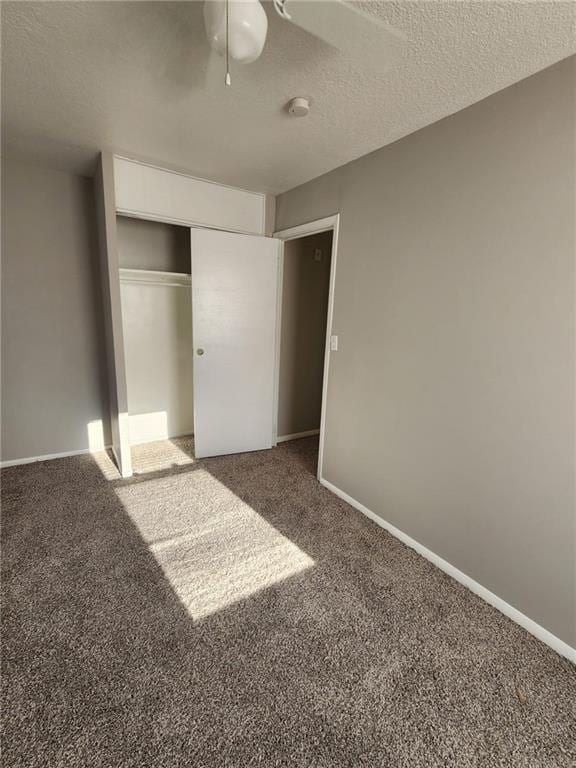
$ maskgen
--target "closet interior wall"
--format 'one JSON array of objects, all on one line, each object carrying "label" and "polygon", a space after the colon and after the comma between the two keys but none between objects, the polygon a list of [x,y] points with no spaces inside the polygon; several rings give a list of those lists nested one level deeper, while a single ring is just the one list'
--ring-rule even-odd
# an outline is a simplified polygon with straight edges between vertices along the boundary
[{"label": "closet interior wall", "polygon": [[193,370],[192,299],[190,265],[190,233],[189,228],[139,219],[117,216],[118,251],[128,398],[130,442],[134,444],[193,434]]}]

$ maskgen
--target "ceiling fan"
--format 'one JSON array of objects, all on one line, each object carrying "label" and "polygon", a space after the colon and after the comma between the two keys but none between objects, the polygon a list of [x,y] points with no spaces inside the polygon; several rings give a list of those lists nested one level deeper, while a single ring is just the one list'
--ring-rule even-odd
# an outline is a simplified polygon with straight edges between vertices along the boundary
[{"label": "ceiling fan", "polygon": [[[302,29],[328,44],[380,71],[388,68],[400,55],[405,39],[403,35],[384,22],[363,12],[351,3],[346,3],[341,0],[272,0],[272,5],[281,19]],[[204,18],[207,37],[212,47],[220,54],[233,59],[241,63],[253,63],[261,54],[265,45],[268,27],[268,19],[260,0],[204,0]],[[227,65],[226,84],[230,85],[230,73]]]}]

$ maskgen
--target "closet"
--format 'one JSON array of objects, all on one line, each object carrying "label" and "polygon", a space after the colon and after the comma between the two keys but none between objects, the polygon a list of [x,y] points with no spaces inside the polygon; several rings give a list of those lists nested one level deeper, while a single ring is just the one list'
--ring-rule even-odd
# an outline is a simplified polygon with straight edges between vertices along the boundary
[{"label": "closet", "polygon": [[181,226],[118,216],[117,223],[119,273],[130,445],[195,434],[194,453],[198,457],[270,448],[275,440],[271,410],[275,394],[275,365],[278,262],[271,248],[276,242],[266,238]]},{"label": "closet", "polygon": [[130,438],[131,445],[193,434],[193,378],[192,295],[190,268],[190,229],[181,226],[117,216],[118,252]]},{"label": "closet", "polygon": [[266,195],[221,185],[128,158],[102,153],[95,178],[108,367],[112,450],[122,476],[128,477],[132,474],[130,445],[193,433],[195,457],[210,456],[270,448],[276,442],[279,330],[280,240],[265,236]]}]

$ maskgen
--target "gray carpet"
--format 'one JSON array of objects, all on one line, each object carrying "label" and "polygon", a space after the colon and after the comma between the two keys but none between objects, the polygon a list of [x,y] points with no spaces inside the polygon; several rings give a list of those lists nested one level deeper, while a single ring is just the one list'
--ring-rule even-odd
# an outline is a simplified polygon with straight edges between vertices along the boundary
[{"label": "gray carpet", "polygon": [[71,458],[3,471],[3,766],[81,768],[249,766],[427,768],[451,766],[559,767],[576,765],[576,671],[570,664],[320,486],[315,479],[316,441],[312,439],[287,443],[271,451],[193,462],[188,441],[152,445],[135,451],[136,478],[119,481],[105,456]]}]

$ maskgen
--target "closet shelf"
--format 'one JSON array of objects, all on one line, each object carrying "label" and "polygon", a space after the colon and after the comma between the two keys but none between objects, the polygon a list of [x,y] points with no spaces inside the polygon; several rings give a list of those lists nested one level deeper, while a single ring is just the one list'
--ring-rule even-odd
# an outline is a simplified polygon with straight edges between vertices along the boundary
[{"label": "closet shelf", "polygon": [[126,268],[119,268],[120,283],[130,283],[182,287],[191,287],[191,275],[182,273],[153,270]]}]

